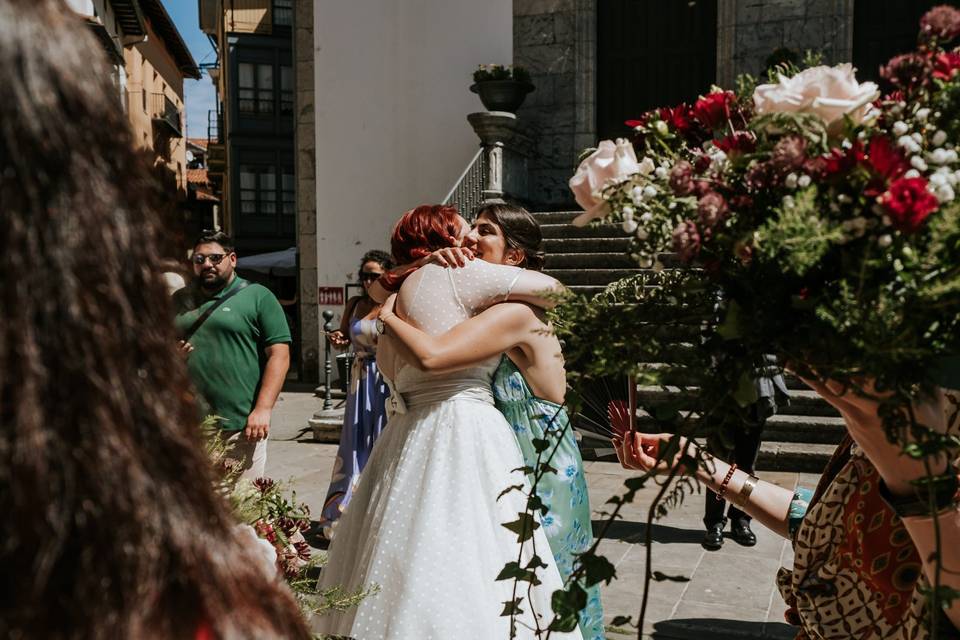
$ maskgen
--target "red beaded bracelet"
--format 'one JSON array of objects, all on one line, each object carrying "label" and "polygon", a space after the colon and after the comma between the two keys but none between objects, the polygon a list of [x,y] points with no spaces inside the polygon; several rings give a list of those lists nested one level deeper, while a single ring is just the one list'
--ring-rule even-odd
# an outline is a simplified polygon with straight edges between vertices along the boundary
[{"label": "red beaded bracelet", "polygon": [[716,500],[723,500],[728,485],[734,473],[737,468],[737,464],[733,464],[728,471],[716,495]]}]

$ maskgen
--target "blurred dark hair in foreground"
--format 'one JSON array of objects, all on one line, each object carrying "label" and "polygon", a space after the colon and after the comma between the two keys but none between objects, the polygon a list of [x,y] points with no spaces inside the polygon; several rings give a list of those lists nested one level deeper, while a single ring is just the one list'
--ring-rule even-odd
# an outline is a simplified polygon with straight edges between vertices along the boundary
[{"label": "blurred dark hair in foreground", "polygon": [[240,544],[228,506],[215,492],[182,359],[177,352],[166,290],[157,269],[161,236],[154,178],[146,162],[137,155],[100,47],[84,24],[55,0],[0,0],[0,311],[0,571],[0,638],[193,638],[202,626],[216,638],[304,638],[309,636],[290,592],[262,571],[252,552]]}]

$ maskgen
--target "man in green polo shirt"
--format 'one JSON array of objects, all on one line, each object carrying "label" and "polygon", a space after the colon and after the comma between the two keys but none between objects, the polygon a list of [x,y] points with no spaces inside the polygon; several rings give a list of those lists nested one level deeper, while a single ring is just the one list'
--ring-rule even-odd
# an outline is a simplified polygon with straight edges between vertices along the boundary
[{"label": "man in green polo shirt", "polygon": [[[188,354],[187,364],[190,377],[203,400],[209,405],[209,412],[220,418],[220,425],[233,448],[230,455],[243,463],[243,477],[256,478],[265,475],[266,445],[272,410],[283,384],[289,365],[290,330],[279,302],[268,289],[238,277],[235,272],[237,258],[232,240],[223,232],[205,232],[195,243],[192,259],[194,278],[190,285],[178,291],[173,299],[177,315],[174,322],[181,336],[194,329],[187,342],[181,342],[181,349]],[[214,308],[197,328],[193,326],[210,308]]]}]

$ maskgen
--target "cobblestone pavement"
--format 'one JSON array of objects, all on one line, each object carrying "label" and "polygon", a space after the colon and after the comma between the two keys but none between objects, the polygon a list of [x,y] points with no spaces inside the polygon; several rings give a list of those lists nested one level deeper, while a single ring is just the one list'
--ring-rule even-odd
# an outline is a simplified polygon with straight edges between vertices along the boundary
[{"label": "cobblestone pavement", "polygon": [[[701,547],[704,494],[694,494],[652,527],[652,568],[669,576],[682,575],[688,580],[654,582],[649,598],[644,637],[658,639],[792,639],[795,629],[783,623],[784,604],[774,584],[778,568],[792,563],[792,553],[788,542],[757,525],[758,545],[747,549],[728,539],[721,550],[709,553]],[[314,443],[306,422],[323,403],[310,392],[283,392],[275,410],[266,472],[273,478],[290,482],[299,499],[309,504],[313,513],[319,513],[328,485],[337,445]],[[647,549],[644,545],[646,513],[657,488],[652,486],[640,491],[638,500],[624,509],[623,518],[609,529],[599,549],[616,567],[618,579],[601,589],[608,623],[616,616],[632,616],[635,621],[639,614]],[[607,498],[620,492],[629,473],[612,462],[586,462],[585,467],[594,512],[602,511]],[[776,472],[760,473],[761,478],[792,489],[797,483],[813,487],[817,481],[816,475]],[[609,628],[608,639],[637,637],[636,627]],[[602,516],[595,515],[595,531]]]}]

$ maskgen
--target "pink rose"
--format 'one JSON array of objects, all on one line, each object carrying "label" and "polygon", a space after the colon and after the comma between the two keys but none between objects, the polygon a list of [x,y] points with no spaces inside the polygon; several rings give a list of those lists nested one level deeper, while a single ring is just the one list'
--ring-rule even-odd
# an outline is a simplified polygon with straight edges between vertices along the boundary
[{"label": "pink rose", "polygon": [[679,256],[682,261],[689,263],[699,255],[701,244],[701,239],[698,228],[695,223],[689,220],[684,220],[677,225],[673,231],[672,236],[674,250]]},{"label": "pink rose", "polygon": [[877,85],[872,82],[858,83],[852,65],[845,62],[834,67],[819,66],[806,69],[792,77],[778,76],[778,84],[762,84],[756,88],[753,96],[757,114],[784,112],[798,112],[816,114],[830,127],[836,128],[846,114],[856,125],[861,122],[871,107],[871,102],[879,96]]},{"label": "pink rose", "polygon": [[654,168],[652,161],[646,158],[642,164],[638,162],[632,145],[626,139],[619,139],[615,142],[608,140],[601,141],[595,151],[582,161],[575,174],[568,183],[576,201],[585,211],[572,222],[577,226],[583,226],[594,220],[604,218],[608,212],[601,194],[605,188],[624,182],[633,174],[651,172]]}]

